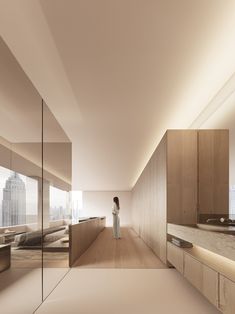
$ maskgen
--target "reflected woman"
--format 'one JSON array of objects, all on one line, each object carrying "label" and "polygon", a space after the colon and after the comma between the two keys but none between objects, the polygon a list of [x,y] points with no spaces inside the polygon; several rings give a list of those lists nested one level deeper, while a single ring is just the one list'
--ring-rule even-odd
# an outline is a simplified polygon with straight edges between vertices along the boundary
[{"label": "reflected woman", "polygon": [[119,209],[120,211],[119,199],[118,197],[114,197],[113,200],[113,207],[112,211],[113,217],[113,235],[115,239],[119,239],[121,238],[120,233],[120,226]]}]

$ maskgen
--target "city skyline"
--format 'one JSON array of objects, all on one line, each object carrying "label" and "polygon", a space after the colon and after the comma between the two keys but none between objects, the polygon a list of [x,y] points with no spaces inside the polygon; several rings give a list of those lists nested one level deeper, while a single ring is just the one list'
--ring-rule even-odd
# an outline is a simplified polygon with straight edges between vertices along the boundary
[{"label": "city skyline", "polygon": [[[6,193],[6,184],[9,178],[16,176],[21,183],[19,183],[24,185],[24,202],[21,201],[21,212],[24,213],[25,219],[18,221],[17,219],[13,220],[8,219],[9,225],[37,223],[38,219],[38,183],[36,179],[29,177],[23,175],[6,168],[0,166],[0,226],[6,226],[7,222],[3,222],[3,212],[4,194],[4,190]],[[49,206],[50,220],[68,219],[74,217],[72,218],[77,219],[81,215],[82,205],[82,191],[65,191],[53,186],[50,186],[49,196]],[[10,214],[10,203],[8,198],[8,206],[5,198],[5,213],[9,213],[8,218]],[[11,207],[16,209],[13,201],[11,203]],[[7,215],[5,214],[5,218]]]},{"label": "city skyline", "polygon": [[21,225],[26,223],[26,189],[25,184],[16,172],[13,172],[6,181],[5,186],[3,190],[2,209],[2,225],[5,226]]}]

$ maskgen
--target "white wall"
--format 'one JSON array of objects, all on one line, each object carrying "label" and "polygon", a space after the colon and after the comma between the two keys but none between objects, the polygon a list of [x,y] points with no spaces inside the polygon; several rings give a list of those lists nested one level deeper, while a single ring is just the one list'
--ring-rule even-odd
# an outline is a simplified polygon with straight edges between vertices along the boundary
[{"label": "white wall", "polygon": [[83,191],[83,210],[84,216],[106,216],[106,225],[111,227],[112,223],[112,210],[113,202],[112,200],[114,196],[118,196],[120,203],[120,218],[121,226],[126,225],[131,225],[131,191],[123,191],[119,192],[111,191]]}]

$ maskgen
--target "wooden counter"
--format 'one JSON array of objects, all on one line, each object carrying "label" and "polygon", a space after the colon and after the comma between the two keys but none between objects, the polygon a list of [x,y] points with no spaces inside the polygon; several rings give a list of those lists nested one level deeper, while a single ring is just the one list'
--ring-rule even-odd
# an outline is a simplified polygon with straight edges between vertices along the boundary
[{"label": "wooden counter", "polygon": [[1,272],[9,268],[11,263],[11,246],[9,245],[0,245],[0,272]]},{"label": "wooden counter", "polygon": [[91,219],[72,225],[69,226],[69,238],[70,242],[69,247],[69,266],[72,267],[75,262],[89,247],[99,234],[105,227],[106,223],[106,217],[99,217],[97,218]]}]

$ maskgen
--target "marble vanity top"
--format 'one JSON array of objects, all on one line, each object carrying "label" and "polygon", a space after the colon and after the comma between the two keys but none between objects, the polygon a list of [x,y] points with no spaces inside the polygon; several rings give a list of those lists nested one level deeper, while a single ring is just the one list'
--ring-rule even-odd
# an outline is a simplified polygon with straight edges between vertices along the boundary
[{"label": "marble vanity top", "polygon": [[191,227],[203,230],[211,231],[215,232],[219,232],[232,235],[235,235],[235,226],[231,225],[216,224],[198,223],[199,224],[189,225],[183,225],[186,226]]},{"label": "marble vanity top", "polygon": [[195,245],[211,251],[215,253],[228,258],[235,261],[235,233],[234,226],[231,231],[231,227],[226,227],[226,230],[220,231],[210,230],[203,228],[206,224],[201,224],[204,226],[196,225],[180,225],[168,223],[167,226],[167,233],[178,238],[189,242]]}]

